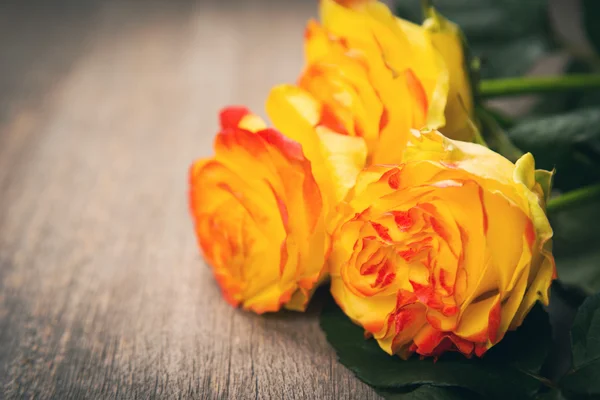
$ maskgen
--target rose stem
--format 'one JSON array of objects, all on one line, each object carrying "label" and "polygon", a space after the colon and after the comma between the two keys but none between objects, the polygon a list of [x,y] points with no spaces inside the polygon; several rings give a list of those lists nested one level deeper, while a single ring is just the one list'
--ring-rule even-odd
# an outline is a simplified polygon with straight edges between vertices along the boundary
[{"label": "rose stem", "polygon": [[557,213],[566,209],[585,204],[596,198],[600,198],[600,184],[595,184],[571,191],[554,198],[550,199],[547,205],[547,213]]},{"label": "rose stem", "polygon": [[482,98],[488,98],[532,94],[559,92],[580,90],[596,90],[600,89],[600,74],[572,74],[572,75],[537,77],[525,77],[482,80],[479,87],[479,93]]}]

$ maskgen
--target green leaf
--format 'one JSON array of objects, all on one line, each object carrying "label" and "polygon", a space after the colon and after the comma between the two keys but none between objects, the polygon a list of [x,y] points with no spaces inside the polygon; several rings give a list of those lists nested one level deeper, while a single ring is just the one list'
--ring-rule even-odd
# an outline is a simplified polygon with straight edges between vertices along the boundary
[{"label": "green leaf", "polygon": [[[551,46],[551,41],[548,33],[549,21],[547,0],[530,0],[526,1],[504,0],[436,0],[432,3],[440,13],[450,20],[458,24],[466,35],[472,53],[482,60],[481,74],[483,78],[517,76],[521,75],[528,71],[539,57],[545,54]],[[423,20],[419,2],[415,0],[397,0],[397,14],[402,17],[419,23]]]},{"label": "green leaf", "polygon": [[574,321],[577,310],[586,297],[579,292],[565,287],[560,281],[556,280],[552,283],[550,294],[550,303],[547,309],[553,332],[552,333],[553,340],[551,350],[549,356],[544,365],[543,372],[544,376],[554,382],[563,377],[572,366],[570,331]]},{"label": "green leaf", "polygon": [[589,294],[600,292],[600,236],[597,231],[600,224],[600,198],[598,201],[571,209],[564,210],[550,215],[550,221],[554,231],[553,252],[555,256],[559,280],[565,285],[578,288]]},{"label": "green leaf", "polygon": [[560,386],[568,398],[600,398],[600,292],[585,301],[578,310],[571,332],[571,337],[573,353],[573,368],[560,382]]},{"label": "green leaf", "polygon": [[534,398],[537,400],[565,400],[565,398],[560,391],[561,390],[555,389],[538,395]]},{"label": "green leaf", "polygon": [[540,307],[536,307],[517,332],[508,333],[503,341],[489,351],[482,359],[476,358],[468,359],[457,353],[446,354],[436,361],[430,359],[420,360],[416,355],[407,360],[403,360],[396,356],[391,356],[384,352],[373,339],[365,340],[362,329],[351,322],[331,299],[326,302],[321,315],[321,325],[330,343],[335,349],[341,363],[351,370],[364,382],[386,392],[411,389],[423,385],[460,388],[465,389],[489,399],[527,399],[542,386],[538,373],[547,355],[551,331],[546,314]]},{"label": "green leaf", "polygon": [[428,385],[422,385],[408,392],[395,392],[377,391],[381,396],[388,400],[470,400],[481,399],[481,397],[467,391],[458,388],[446,387],[439,387]]},{"label": "green leaf", "polygon": [[521,122],[508,131],[508,135],[512,142],[523,151],[530,152],[534,155],[536,162],[536,167],[550,170],[556,167],[556,174],[554,182],[555,187],[564,190],[568,190],[600,181],[600,107],[594,107],[555,116],[533,119]]},{"label": "green leaf", "polygon": [[600,18],[600,2],[597,0],[582,0],[583,16],[583,20],[587,35],[590,42],[595,49],[597,53],[600,53],[600,25],[597,23]]}]

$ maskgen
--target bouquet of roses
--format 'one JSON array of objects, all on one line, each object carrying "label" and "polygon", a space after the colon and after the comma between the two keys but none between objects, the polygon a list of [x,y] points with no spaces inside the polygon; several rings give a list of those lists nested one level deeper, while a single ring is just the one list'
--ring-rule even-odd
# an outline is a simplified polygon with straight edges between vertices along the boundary
[{"label": "bouquet of roses", "polygon": [[[421,25],[395,17],[384,4],[374,0],[320,0],[321,22],[309,21],[305,34],[305,64],[296,84],[285,84],[272,89],[265,106],[272,127],[245,107],[226,107],[220,114],[221,128],[214,142],[215,156],[196,161],[190,169],[190,207],[202,252],[228,303],[256,313],[274,312],[284,308],[303,312],[318,286],[328,285],[334,300],[325,304],[320,321],[341,362],[388,398],[582,398],[600,396],[600,296],[586,298],[576,317],[572,332],[572,353],[562,360],[552,350],[552,328],[545,310],[550,303],[550,286],[580,304],[593,284],[582,282],[585,289],[573,291],[578,275],[565,271],[575,264],[586,265],[584,249],[569,252],[568,239],[578,238],[578,230],[599,214],[591,204],[600,198],[598,160],[582,160],[594,151],[600,155],[599,135],[586,142],[593,149],[578,158],[570,145],[577,140],[555,132],[573,114],[518,124],[488,107],[481,100],[493,95],[551,91],[560,86],[570,90],[598,86],[598,77],[577,75],[554,79],[480,80],[480,65],[469,51],[461,30],[425,1]],[[545,160],[551,170],[555,165],[563,193],[551,190],[555,172],[537,168],[532,152]],[[559,260],[559,284],[553,251],[553,229],[563,238],[563,254]],[[577,162],[594,164],[574,182],[567,175]]]}]

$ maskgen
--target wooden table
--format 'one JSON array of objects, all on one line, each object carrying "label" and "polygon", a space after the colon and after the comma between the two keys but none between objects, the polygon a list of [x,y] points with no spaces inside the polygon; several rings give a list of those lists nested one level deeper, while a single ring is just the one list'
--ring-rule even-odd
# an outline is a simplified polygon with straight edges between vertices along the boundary
[{"label": "wooden table", "polygon": [[377,398],[374,392],[338,363],[318,326],[318,303],[306,314],[283,313],[261,317],[233,309],[223,300],[209,270],[199,256],[187,207],[187,168],[194,158],[210,155],[220,107],[230,104],[245,104],[264,115],[262,105],[272,84],[293,81],[301,67],[303,24],[316,10],[316,0],[277,1],[115,1],[37,1],[25,6],[16,1],[2,2],[0,13],[0,391],[7,398],[268,398]]}]

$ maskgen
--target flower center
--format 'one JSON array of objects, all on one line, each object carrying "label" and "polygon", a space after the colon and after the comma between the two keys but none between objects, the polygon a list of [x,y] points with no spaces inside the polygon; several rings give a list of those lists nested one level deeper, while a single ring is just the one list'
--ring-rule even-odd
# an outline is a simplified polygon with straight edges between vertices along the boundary
[{"label": "flower center", "polygon": [[394,294],[400,291],[412,294],[405,299],[411,304],[417,302],[439,311],[445,315],[456,313],[456,302],[453,296],[457,272],[460,266],[461,244],[460,231],[442,201],[433,201],[429,203],[419,203],[405,210],[396,210],[382,213],[374,218],[365,215],[358,218],[364,218],[361,230],[361,239],[354,248],[354,262],[348,265],[355,265],[363,279],[352,282],[365,296],[381,292]]}]

